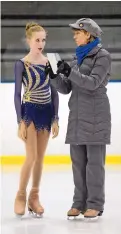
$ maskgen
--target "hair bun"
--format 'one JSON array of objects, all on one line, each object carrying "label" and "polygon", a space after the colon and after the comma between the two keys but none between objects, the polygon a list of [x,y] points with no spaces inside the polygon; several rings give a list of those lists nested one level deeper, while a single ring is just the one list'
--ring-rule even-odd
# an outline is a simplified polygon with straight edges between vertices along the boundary
[{"label": "hair bun", "polygon": [[25,33],[26,37],[27,38],[31,38],[33,34],[33,33],[43,31],[46,33],[45,29],[40,25],[36,22],[32,22],[34,21],[26,23]]},{"label": "hair bun", "polygon": [[28,23],[26,25],[26,31],[30,29],[31,27],[38,26],[38,23],[32,22]]}]

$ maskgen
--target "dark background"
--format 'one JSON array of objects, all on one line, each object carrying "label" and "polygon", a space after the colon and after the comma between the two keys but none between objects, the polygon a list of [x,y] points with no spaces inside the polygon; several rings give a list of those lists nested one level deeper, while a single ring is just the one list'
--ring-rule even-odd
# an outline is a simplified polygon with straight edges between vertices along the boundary
[{"label": "dark background", "polygon": [[45,52],[55,52],[60,53],[60,56],[68,61],[70,60],[72,55],[75,51],[75,45],[72,37],[72,33],[68,24],[73,22],[78,19],[84,17],[89,17],[95,20],[99,24],[103,31],[102,39],[102,43],[104,47],[111,53],[112,61],[112,80],[114,81],[121,80],[121,2],[75,2],[77,1],[69,2],[68,1],[62,2],[61,1],[55,2],[28,1],[24,2],[18,1],[14,2],[10,1],[8,2],[1,2],[1,12],[2,16],[1,25],[1,74],[2,82],[9,82],[14,81],[14,64],[17,59],[24,57],[27,52],[27,48],[25,42],[25,26],[28,21],[35,21],[41,24],[48,31],[48,35],[46,47]]}]

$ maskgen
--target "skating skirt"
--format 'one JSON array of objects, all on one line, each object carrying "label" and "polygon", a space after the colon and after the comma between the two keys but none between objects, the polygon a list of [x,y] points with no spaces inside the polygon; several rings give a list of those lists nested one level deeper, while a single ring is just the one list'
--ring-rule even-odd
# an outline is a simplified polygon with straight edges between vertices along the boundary
[{"label": "skating skirt", "polygon": [[39,131],[43,129],[45,129],[49,131],[50,132],[51,130],[51,126],[54,119],[54,107],[52,103],[44,104],[38,104],[28,102],[22,103],[22,118],[25,122],[28,127],[32,121],[34,125],[36,130]]}]

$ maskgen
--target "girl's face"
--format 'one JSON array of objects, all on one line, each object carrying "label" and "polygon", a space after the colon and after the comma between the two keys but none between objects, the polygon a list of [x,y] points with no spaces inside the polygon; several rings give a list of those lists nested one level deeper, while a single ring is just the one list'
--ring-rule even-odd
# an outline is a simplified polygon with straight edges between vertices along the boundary
[{"label": "girl's face", "polygon": [[83,30],[73,30],[74,36],[73,37],[75,41],[75,43],[78,45],[76,46],[81,46],[87,44],[89,42],[90,34],[90,33]]},{"label": "girl's face", "polygon": [[44,31],[40,31],[38,32],[34,32],[32,33],[32,37],[27,39],[27,42],[30,48],[30,50],[34,51],[32,52],[39,54],[37,53],[42,53],[42,52],[44,49],[46,42],[46,32]]}]

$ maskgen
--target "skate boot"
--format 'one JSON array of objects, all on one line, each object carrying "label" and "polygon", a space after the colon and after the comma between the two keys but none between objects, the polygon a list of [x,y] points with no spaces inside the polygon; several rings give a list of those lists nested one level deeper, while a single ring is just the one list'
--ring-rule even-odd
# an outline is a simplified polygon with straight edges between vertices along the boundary
[{"label": "skate boot", "polygon": [[44,209],[41,205],[39,201],[39,194],[38,196],[39,190],[37,188],[33,188],[32,190],[31,188],[30,194],[28,200],[28,210],[30,213],[31,214],[35,214],[36,217],[41,217],[44,212]]},{"label": "skate boot", "polygon": [[82,213],[79,209],[73,208],[72,208],[68,211],[67,215],[69,220],[70,217],[75,218],[81,214]]},{"label": "skate boot", "polygon": [[92,209],[87,209],[87,210],[84,214],[84,218],[94,220],[96,220],[100,217],[98,216],[102,216],[103,211],[99,211]]},{"label": "skate boot", "polygon": [[26,191],[22,190],[19,190],[17,193],[14,204],[14,210],[15,214],[19,216],[23,216],[25,214],[26,200]]}]

